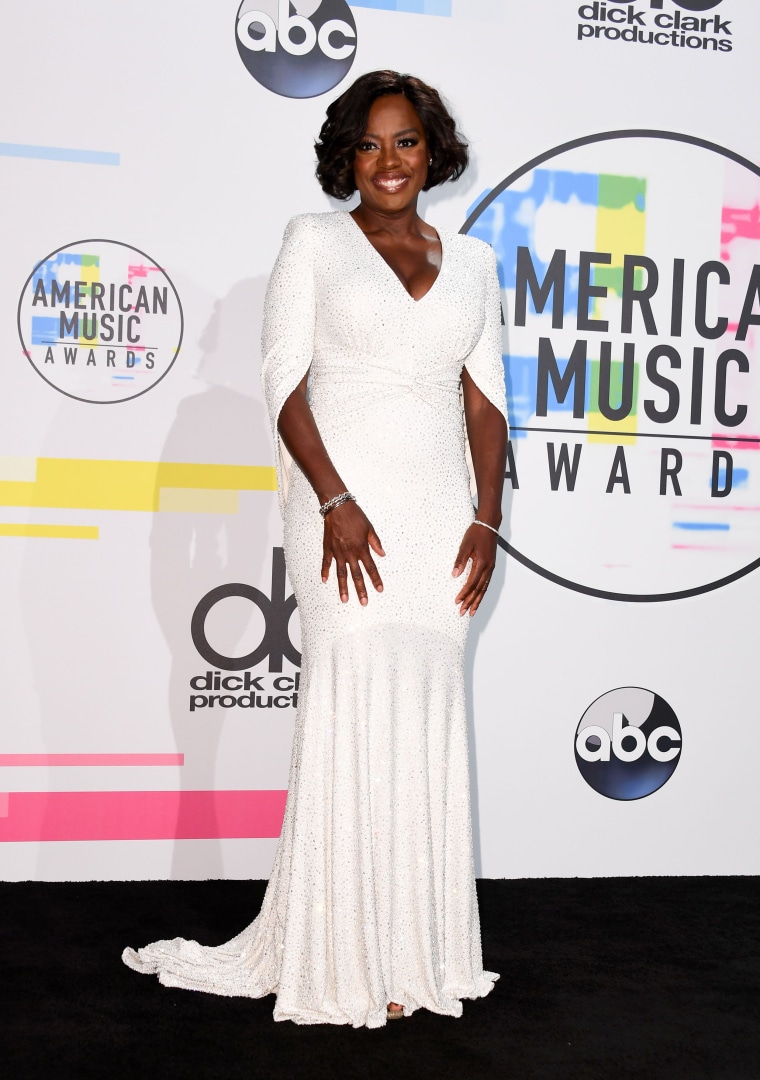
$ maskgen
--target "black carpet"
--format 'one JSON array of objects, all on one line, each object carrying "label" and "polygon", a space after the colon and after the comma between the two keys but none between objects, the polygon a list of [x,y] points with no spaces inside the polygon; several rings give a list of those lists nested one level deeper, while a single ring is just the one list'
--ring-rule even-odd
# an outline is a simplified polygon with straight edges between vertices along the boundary
[{"label": "black carpet", "polygon": [[120,963],[122,947],[179,935],[216,945],[239,931],[258,910],[264,886],[261,882],[43,883],[0,884],[2,963],[0,1075],[11,1080],[41,1077],[254,1078],[500,1078],[562,1080],[760,1080],[760,877],[480,881],[485,966],[502,974],[490,997],[466,1004],[460,1021],[421,1012],[376,1031],[325,1026],[307,1027],[272,1022],[273,997],[257,1001],[219,998],[161,987],[155,978],[137,975]]}]

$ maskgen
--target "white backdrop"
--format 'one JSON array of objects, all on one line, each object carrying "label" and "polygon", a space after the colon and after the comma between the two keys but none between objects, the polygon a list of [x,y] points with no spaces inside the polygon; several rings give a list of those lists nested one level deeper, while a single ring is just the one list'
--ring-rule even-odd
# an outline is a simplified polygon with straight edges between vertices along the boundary
[{"label": "white backdrop", "polygon": [[[2,169],[5,219],[0,318],[5,391],[0,399],[0,541],[3,603],[0,780],[0,875],[6,879],[267,877],[281,817],[292,731],[298,637],[279,570],[280,531],[270,440],[258,378],[261,301],[285,223],[293,213],[334,209],[313,180],[313,143],[328,101],[360,73],[384,66],[413,72],[443,90],[472,146],[472,166],[457,185],[425,196],[423,211],[430,222],[459,230],[490,189],[519,173],[505,191],[530,192],[533,158],[555,185],[541,203],[518,200],[515,219],[536,257],[567,249],[569,290],[578,288],[578,251],[608,252],[621,274],[624,253],[655,258],[670,291],[674,256],[686,260],[683,355],[702,345],[709,373],[721,348],[744,348],[751,371],[729,373],[727,401],[749,405],[742,438],[760,434],[752,325],[745,343],[733,342],[756,251],[760,182],[752,171],[700,145],[641,137],[586,145],[559,158],[551,150],[601,132],[658,129],[717,144],[752,162],[760,162],[760,135],[751,124],[760,12],[753,0],[661,0],[579,5],[572,0],[428,0],[351,4],[357,40],[351,71],[335,89],[300,100],[269,90],[250,74],[237,51],[235,0],[137,0],[121,5],[4,3]],[[489,877],[758,873],[757,682],[753,642],[760,583],[757,571],[687,598],[642,603],[630,594],[681,591],[730,575],[760,557],[752,447],[706,412],[684,452],[684,491],[622,490],[547,493],[544,438],[532,432],[513,439],[521,488],[507,487],[505,535],[525,557],[588,591],[557,583],[502,552],[489,597],[473,628],[469,675],[478,874]],[[617,687],[645,687],[668,703],[680,722],[683,748],[668,783],[645,798],[605,797],[584,781],[574,758],[575,731],[591,702]],[[94,283],[112,284],[146,288],[135,361],[129,368],[124,337],[109,368],[104,322],[92,343],[79,325],[79,361],[67,364],[50,293],[74,266],[83,311],[93,312]],[[531,405],[517,400],[515,358],[552,333],[550,309],[516,326],[507,250],[515,235],[496,221],[493,208],[471,229],[496,244],[505,277],[505,352],[516,426],[535,426]],[[695,337],[693,294],[697,265],[721,258],[733,273],[727,344]],[[557,193],[559,172],[646,179],[646,193],[618,200]],[[617,444],[643,459],[648,437],[629,420],[612,438],[583,438],[587,461],[603,452],[602,490]],[[245,585],[209,605],[202,646],[226,657],[268,653],[235,671],[201,655],[190,631],[193,612],[209,591]],[[709,454],[714,447],[735,450],[735,489],[711,518]],[[621,361],[619,274],[590,313],[618,323],[611,354]],[[652,345],[637,307],[638,404],[645,396],[644,349]],[[550,409],[543,426],[580,431],[584,421]],[[583,335],[572,322],[554,340],[558,360]],[[712,325],[723,311],[715,276],[706,311]],[[661,294],[651,303],[661,331],[673,313]],[[606,573],[625,548],[624,588]],[[590,360],[599,358],[599,331],[585,332]],[[291,9],[318,20],[320,4],[303,2]],[[325,0],[323,12],[341,14],[343,0]]]}]

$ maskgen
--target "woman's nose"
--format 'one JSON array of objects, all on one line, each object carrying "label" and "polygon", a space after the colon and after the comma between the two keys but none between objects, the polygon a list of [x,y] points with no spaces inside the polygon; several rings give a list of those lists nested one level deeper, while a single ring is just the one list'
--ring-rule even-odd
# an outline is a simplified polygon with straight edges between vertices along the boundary
[{"label": "woman's nose", "polygon": [[379,166],[385,169],[389,169],[400,165],[400,157],[395,142],[388,144],[381,144],[378,160]]}]

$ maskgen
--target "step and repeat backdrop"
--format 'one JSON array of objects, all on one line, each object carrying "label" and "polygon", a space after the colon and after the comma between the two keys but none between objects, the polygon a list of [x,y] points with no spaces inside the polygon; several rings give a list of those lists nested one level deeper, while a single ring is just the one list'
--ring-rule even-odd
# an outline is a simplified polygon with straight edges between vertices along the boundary
[{"label": "step and repeat backdrop", "polygon": [[299,618],[283,557],[272,447],[259,381],[262,299],[285,224],[296,213],[337,209],[315,183],[313,143],[329,101],[362,72],[386,67],[412,72],[441,89],[471,144],[472,165],[461,181],[423,197],[426,220],[480,237],[497,253],[504,311],[503,355],[512,427],[499,561],[487,602],[474,621],[467,664],[477,872],[487,877],[758,873],[758,664],[755,654],[760,585],[760,137],[753,116],[760,12],[754,0],[345,0],[133,0],[127,5],[40,2],[6,5],[0,72],[6,104],[0,136],[4,228],[0,296],[0,548],[1,612],[0,877],[12,880],[267,877],[281,825],[299,682]]}]

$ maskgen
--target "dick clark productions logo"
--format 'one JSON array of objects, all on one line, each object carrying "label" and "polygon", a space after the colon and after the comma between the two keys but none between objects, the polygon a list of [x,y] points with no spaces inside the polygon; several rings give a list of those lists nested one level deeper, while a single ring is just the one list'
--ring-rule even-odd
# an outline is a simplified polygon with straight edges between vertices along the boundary
[{"label": "dick clark productions logo", "polygon": [[646,44],[727,54],[733,51],[733,20],[720,13],[706,16],[702,14],[717,8],[724,0],[648,0],[648,9],[626,0],[592,0],[578,7],[578,40],[602,40]]},{"label": "dick clark productions logo", "polygon": [[[290,639],[289,624],[296,607],[295,595],[286,596],[287,587],[286,568],[283,548],[274,548],[272,554],[272,573],[270,597],[266,596],[262,591],[244,583],[231,583],[214,588],[203,597],[196,606],[191,622],[191,634],[196,650],[209,663],[229,671],[239,671],[255,667],[268,658],[270,672],[282,672],[284,658],[295,666],[300,666],[301,655]],[[242,657],[227,656],[213,647],[206,634],[206,619],[214,606],[229,597],[241,597],[258,607],[265,620],[265,632],[257,648]]]},{"label": "dick clark productions logo", "polygon": [[[289,622],[296,609],[296,595],[287,596],[287,578],[283,548],[274,548],[272,552],[272,572],[270,596],[245,583],[232,583],[214,588],[202,598],[196,607],[191,620],[191,636],[198,654],[216,669],[194,675],[190,680],[189,711],[239,707],[245,709],[282,709],[297,706],[300,677],[300,671],[296,670],[292,675],[282,674],[284,659],[296,668],[300,668],[301,655],[290,639]],[[224,654],[212,645],[207,634],[206,621],[214,606],[232,597],[243,599],[257,607],[264,619],[265,630],[259,645],[248,654],[237,657]],[[268,658],[268,674],[251,672]],[[242,673],[238,675],[221,674],[225,671]]]},{"label": "dick clark productions logo", "polygon": [[575,757],[578,768],[585,781],[597,792],[611,799],[626,801],[641,799],[660,789],[674,773],[681,756],[682,736],[680,724],[671,706],[656,693],[639,687],[622,687],[603,694],[585,711],[576,730],[575,743]]},{"label": "dick clark productions logo", "polygon": [[262,85],[278,95],[293,98],[308,98],[318,96],[332,89],[346,76],[353,63],[356,50],[356,28],[354,18],[346,0],[243,0],[236,16],[236,42],[239,54],[248,72]]},{"label": "dick clark productions logo", "polygon": [[40,376],[51,386],[68,397],[97,405],[122,402],[145,394],[168,374],[180,350],[183,333],[183,314],[179,296],[166,271],[144,252],[120,241],[93,239],[68,244],[54,251],[34,267],[22,290],[18,308],[18,330],[24,354]]}]

